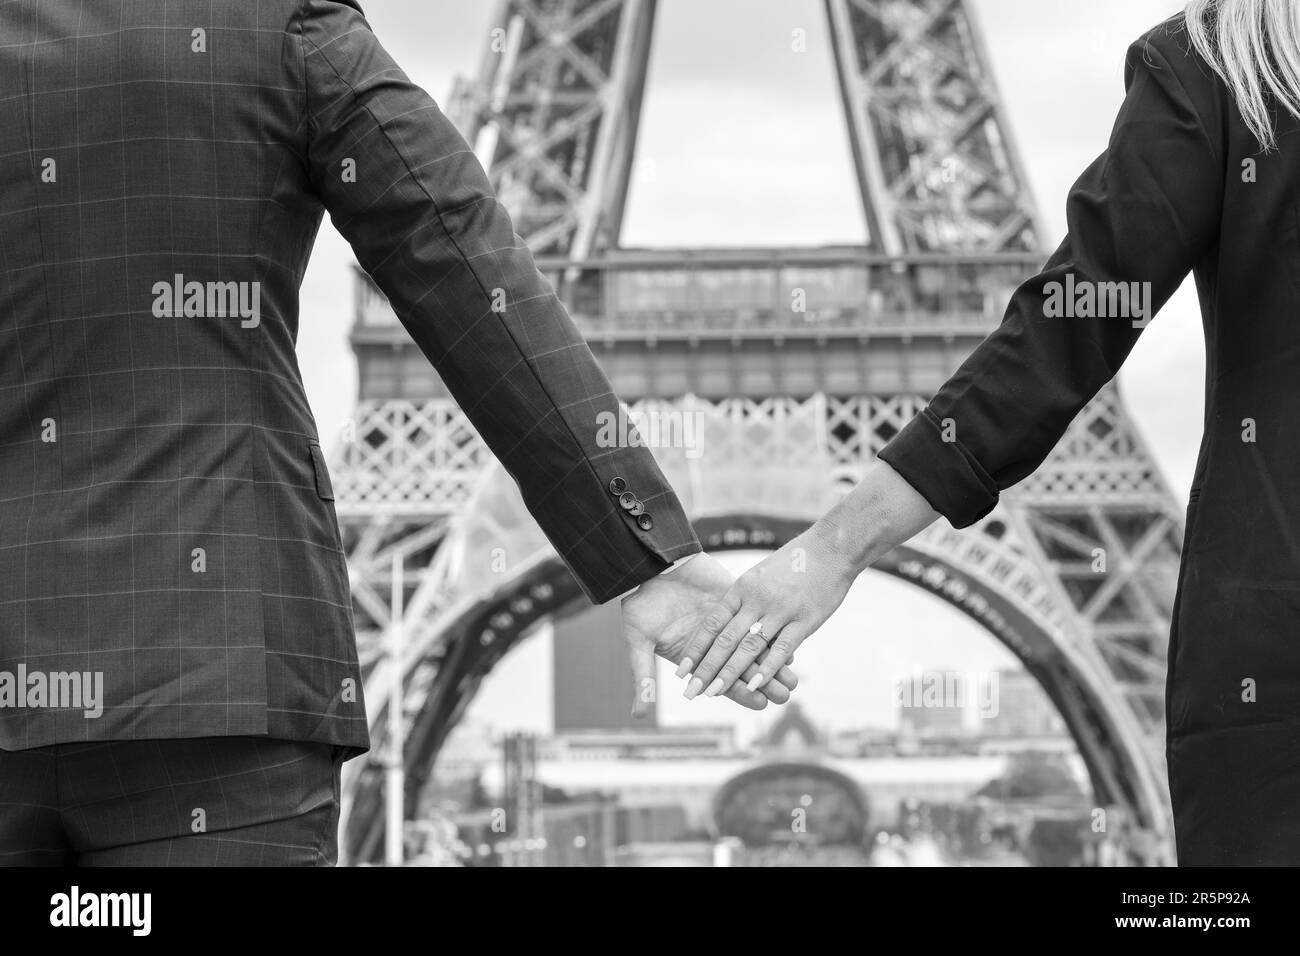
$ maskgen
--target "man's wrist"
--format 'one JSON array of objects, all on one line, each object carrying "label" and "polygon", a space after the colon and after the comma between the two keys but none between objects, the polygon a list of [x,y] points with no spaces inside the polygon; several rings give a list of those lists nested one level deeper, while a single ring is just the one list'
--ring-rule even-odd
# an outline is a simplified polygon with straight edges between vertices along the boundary
[{"label": "man's wrist", "polygon": [[[662,577],[672,573],[691,560],[704,552],[697,551],[676,560],[670,565],[662,570],[656,577]],[[622,594],[618,600],[625,601],[637,592],[642,584],[638,584]]]}]

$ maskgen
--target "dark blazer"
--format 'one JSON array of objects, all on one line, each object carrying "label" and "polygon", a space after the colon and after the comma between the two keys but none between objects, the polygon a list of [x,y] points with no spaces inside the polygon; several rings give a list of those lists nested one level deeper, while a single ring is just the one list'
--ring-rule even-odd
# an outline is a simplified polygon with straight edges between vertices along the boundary
[{"label": "dark blazer", "polygon": [[[1167,21],[1129,46],[1125,78],[1127,92],[1106,150],[1080,177],[1067,197],[1068,235],[1040,273],[1017,288],[1000,327],[982,343],[918,416],[880,453],[954,525],[968,526],[993,508],[999,492],[1033,472],[1089,399],[1116,373],[1141,332],[1126,318],[1045,318],[1046,283],[1074,280],[1150,282],[1157,309],[1192,271],[1199,294],[1207,351],[1205,428],[1187,512],[1186,534],[1170,640],[1167,697],[1168,763],[1180,863],[1300,863],[1300,424],[1300,239],[1297,232],[1300,170],[1300,125],[1278,106],[1279,150],[1264,156],[1221,81],[1191,48],[1179,16]],[[940,422],[954,419],[956,442],[944,442]],[[1242,684],[1255,681],[1254,701]]]},{"label": "dark blazer", "polygon": [[[606,601],[700,547],[673,493],[645,448],[601,448],[597,416],[619,408],[609,383],[517,236],[471,151],[430,99],[388,58],[355,4],[333,0],[188,0],[106,3],[97,0],[11,0],[0,7],[0,673],[102,672],[104,713],[0,703],[0,747],[14,750],[77,740],[252,735],[367,747],[346,564],[329,479],[295,355],[299,286],[325,209],[487,442],[518,482],[529,507],[592,601]],[[644,502],[644,516],[621,507],[611,482]],[[201,283],[193,298],[171,289]]]}]

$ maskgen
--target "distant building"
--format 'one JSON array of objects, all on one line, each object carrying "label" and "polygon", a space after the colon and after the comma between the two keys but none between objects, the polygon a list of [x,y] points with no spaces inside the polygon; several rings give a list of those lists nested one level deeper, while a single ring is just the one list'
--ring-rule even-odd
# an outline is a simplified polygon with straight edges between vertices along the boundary
[{"label": "distant building", "polygon": [[736,754],[735,728],[729,725],[687,725],[678,727],[655,727],[626,730],[577,730],[558,734],[539,743],[540,759],[555,761],[632,759],[643,760],[668,760],[730,757]]},{"label": "distant building", "polygon": [[500,759],[500,742],[492,727],[483,721],[466,718],[459,722],[449,735],[438,756],[437,777],[460,777],[466,775],[477,775],[482,768]]},{"label": "distant building", "polygon": [[1057,709],[1034,676],[1022,669],[999,670],[998,678],[997,711],[994,716],[979,721],[981,735],[995,737],[1061,737],[1067,733],[1067,728]]},{"label": "distant building", "polygon": [[915,674],[897,683],[895,702],[898,710],[900,733],[906,751],[908,741],[952,740],[969,736],[965,719],[967,708],[976,703],[976,689],[973,685],[971,675],[950,670],[929,670]]},{"label": "distant building", "polygon": [[827,746],[828,752],[835,756],[851,757],[858,756],[892,756],[900,753],[897,729],[865,727],[837,731],[830,735]]},{"label": "distant building", "polygon": [[454,819],[469,866],[534,866],[557,867],[626,865],[624,847],[651,848],[664,845],[676,845],[687,833],[686,816],[681,806],[657,806],[619,807],[613,798],[596,797],[567,803],[548,804],[540,809],[538,831],[531,836],[497,832],[493,810],[463,812]]},{"label": "distant building", "polygon": [[900,728],[903,735],[921,738],[948,737],[958,737],[967,733],[964,722],[964,707],[945,703],[929,705],[921,703],[905,704],[899,708]]},{"label": "distant building", "polygon": [[502,829],[499,814],[493,810],[468,811],[457,815],[455,819],[459,839],[466,848],[468,866],[608,866],[613,864],[617,808],[611,799],[597,799],[541,807],[536,832],[521,834]]},{"label": "distant building", "polygon": [[[537,769],[538,778],[549,787],[572,794],[602,793],[614,798],[620,807],[679,806],[685,810],[687,828],[694,830],[712,827],[713,801],[720,787],[741,773],[767,762],[761,759],[734,757],[713,759],[658,760],[598,759],[553,761],[540,758]],[[1007,756],[976,756],[843,758],[817,757],[814,762],[836,769],[857,783],[866,797],[873,825],[890,826],[896,821],[898,804],[908,796],[926,801],[950,803],[968,799],[989,781],[1002,776],[1008,764]],[[503,782],[497,764],[485,768],[484,785],[490,793],[499,793]]]},{"label": "distant building", "polygon": [[755,744],[756,749],[770,753],[797,754],[821,750],[825,747],[824,737],[804,711],[800,703],[793,700],[784,705],[778,718]]}]

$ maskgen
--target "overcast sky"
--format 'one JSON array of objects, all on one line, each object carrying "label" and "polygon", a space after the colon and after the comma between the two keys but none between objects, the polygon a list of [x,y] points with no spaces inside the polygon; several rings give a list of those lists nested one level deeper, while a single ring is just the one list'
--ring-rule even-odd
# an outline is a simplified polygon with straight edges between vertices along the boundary
[{"label": "overcast sky", "polygon": [[[654,49],[623,239],[627,246],[802,245],[861,241],[865,238],[820,0],[659,0]],[[1182,7],[1168,0],[975,0],[1006,108],[1055,247],[1065,230],[1064,200],[1071,183],[1104,148],[1122,96],[1124,50],[1140,34]],[[802,699],[818,720],[838,726],[889,722],[889,679],[919,666],[982,669],[1011,660],[998,644],[956,612],[902,583],[867,574],[841,613],[801,651]],[[1194,290],[1190,279],[1143,336],[1120,375],[1121,391],[1176,495],[1186,495],[1196,457],[1202,419],[1204,352]],[[331,445],[355,398],[356,365],[346,340],[352,319],[351,251],[326,222],[304,284],[299,352],[308,393],[324,441]],[[474,75],[496,0],[363,0],[370,24],[400,65],[441,103],[456,75]],[[497,725],[549,728],[549,646],[541,638],[518,650],[491,678],[472,713]],[[714,701],[677,702],[676,692],[665,697],[664,720],[717,722],[732,717],[732,704]],[[807,53],[791,53],[791,30],[807,30]]]}]

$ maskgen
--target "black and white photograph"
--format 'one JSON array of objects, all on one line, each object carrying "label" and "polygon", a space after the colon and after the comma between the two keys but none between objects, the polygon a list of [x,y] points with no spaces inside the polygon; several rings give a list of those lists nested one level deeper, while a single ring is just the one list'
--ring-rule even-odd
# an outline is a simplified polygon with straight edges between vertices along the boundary
[{"label": "black and white photograph", "polygon": [[357,913],[357,893],[490,894],[500,875],[429,871],[504,868],[891,868],[928,873],[864,874],[867,886],[992,903],[1011,887],[1051,895],[1056,937],[1078,923],[1149,941],[1161,927],[1231,939],[1273,923],[1252,882],[1300,860],[1300,138],[1300,0],[71,0],[0,0],[0,871],[36,903],[0,902],[4,923],[144,938],[182,909],[166,897],[246,869],[248,883]]}]

